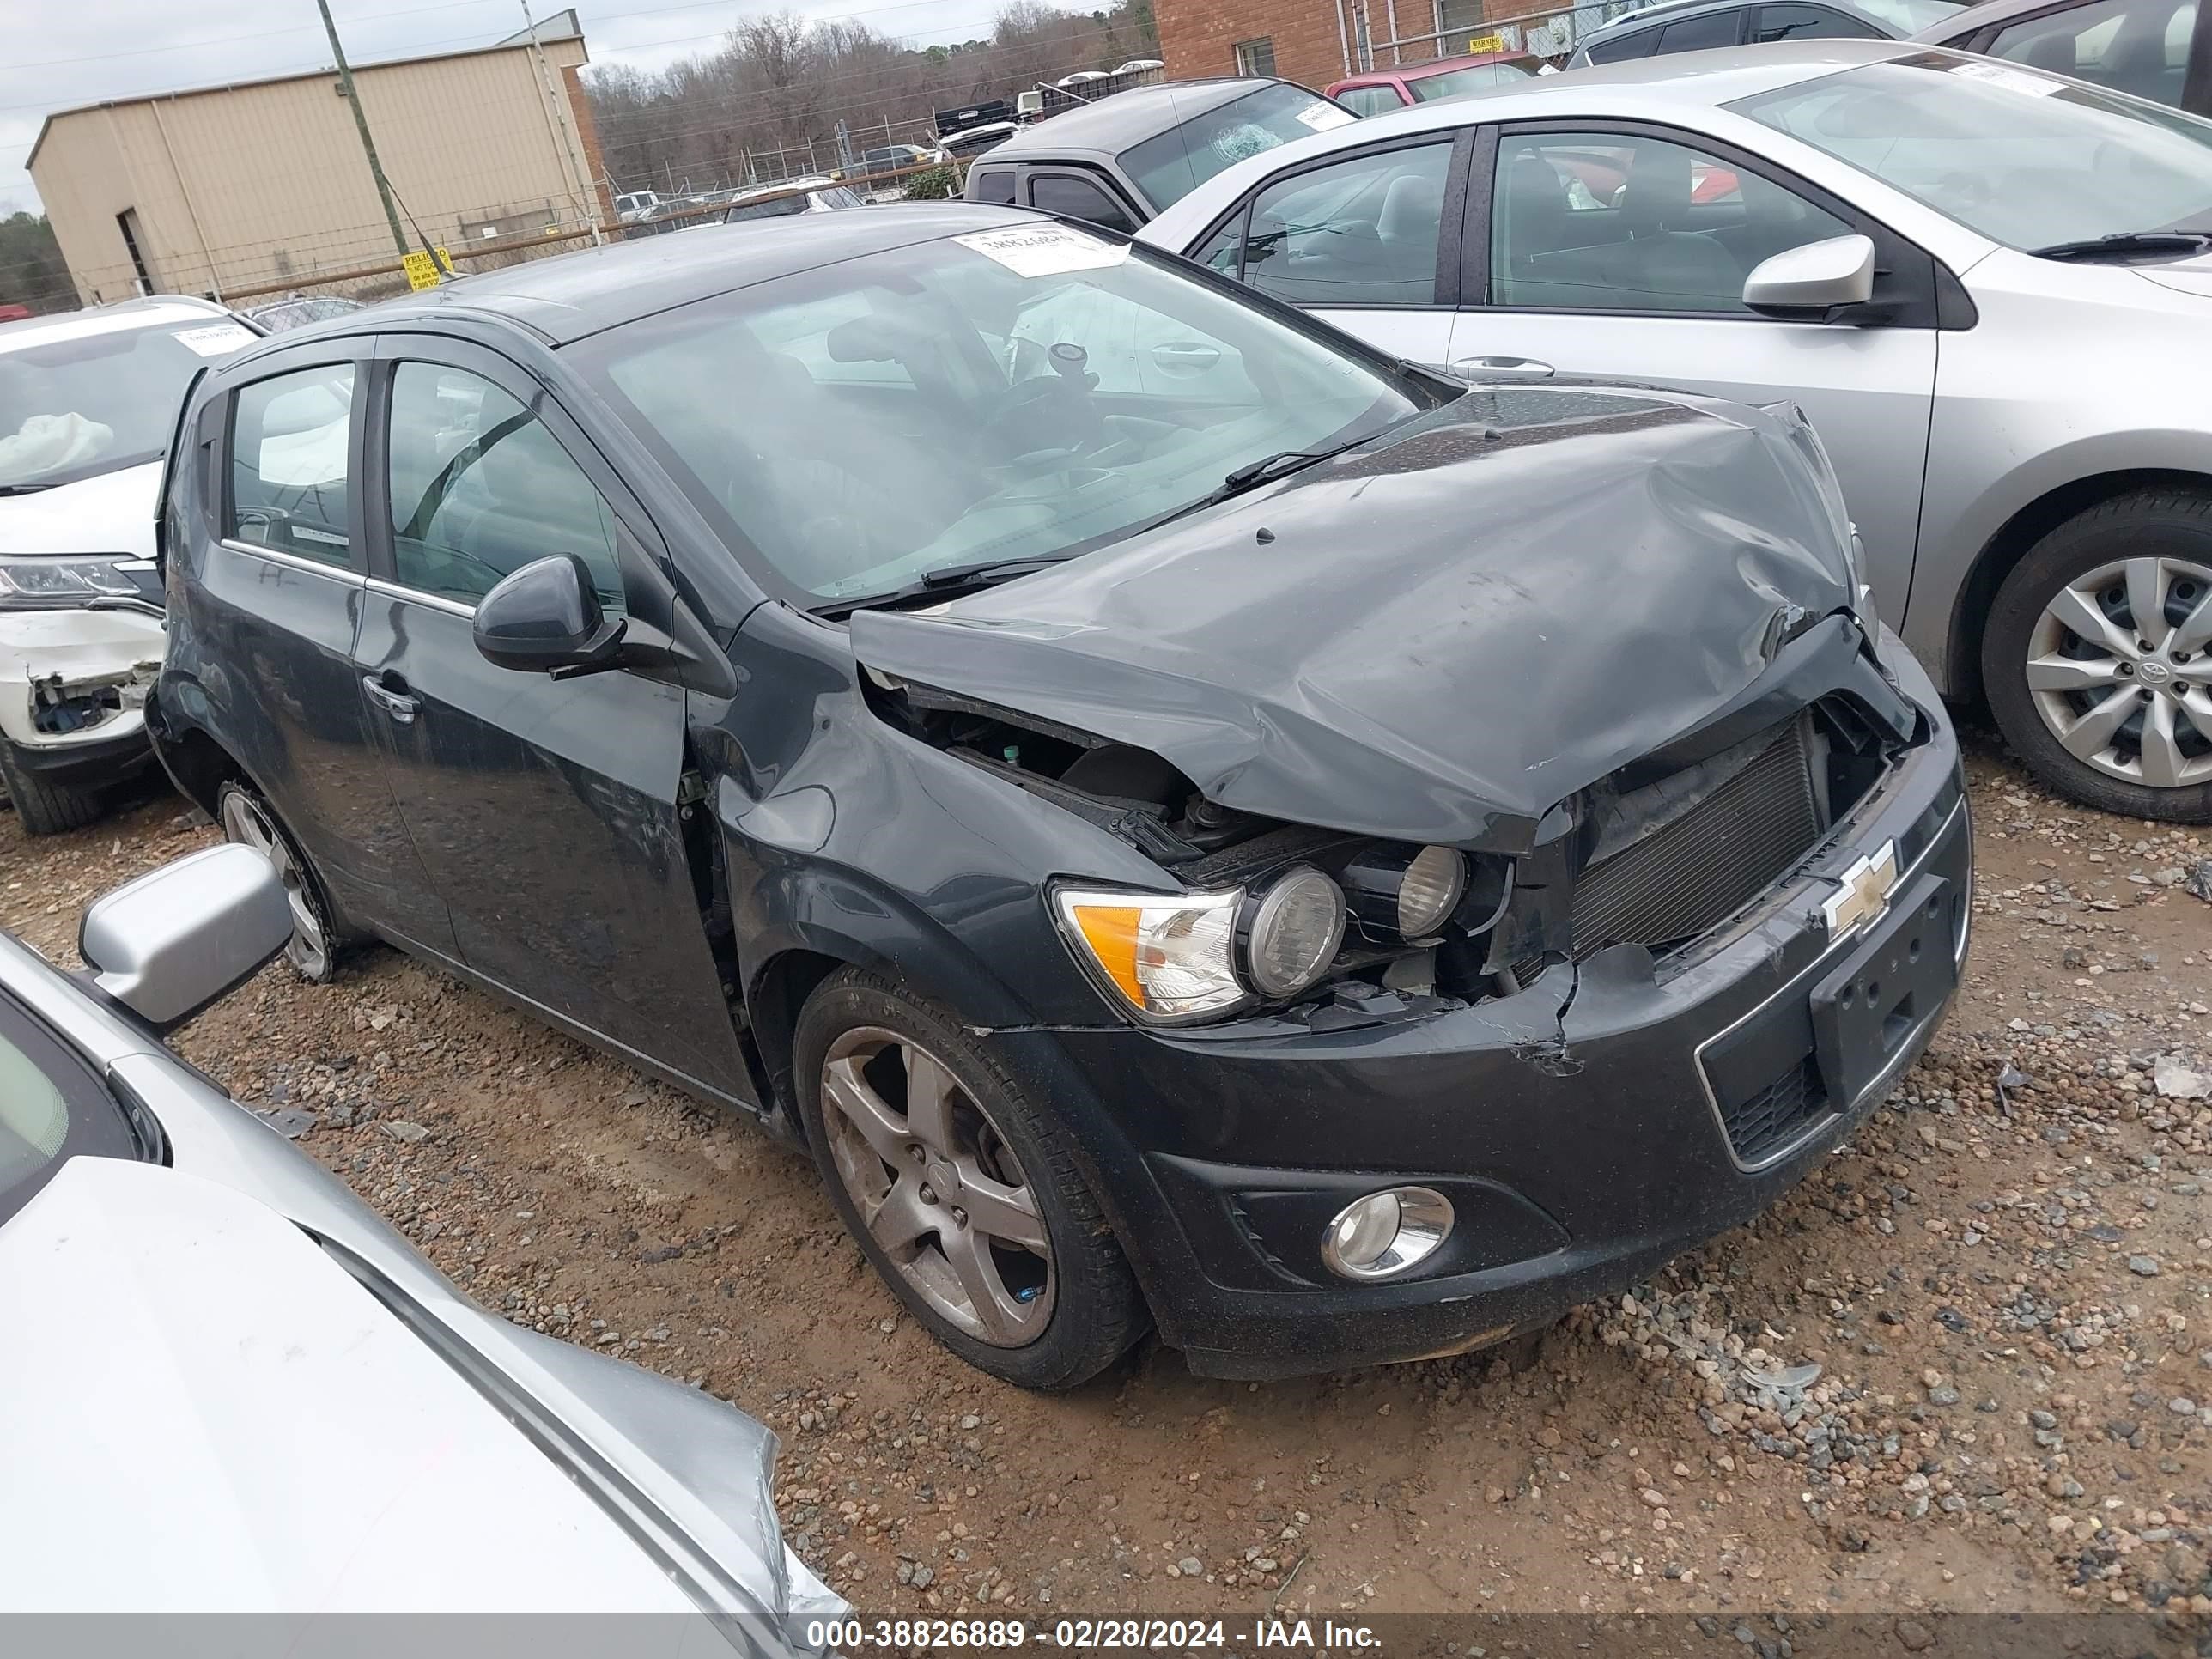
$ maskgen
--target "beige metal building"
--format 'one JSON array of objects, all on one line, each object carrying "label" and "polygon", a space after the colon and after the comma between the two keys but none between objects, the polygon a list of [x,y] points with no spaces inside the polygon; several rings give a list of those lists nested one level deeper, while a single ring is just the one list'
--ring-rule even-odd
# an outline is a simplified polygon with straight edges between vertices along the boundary
[{"label": "beige metal building", "polygon": [[[49,115],[27,163],[82,299],[90,304],[155,291],[200,293],[230,300],[316,283],[397,258],[391,232],[335,70],[103,103]],[[536,46],[522,35],[483,49],[355,66],[354,81],[411,244],[426,239],[458,254],[466,245],[613,220],[580,69],[589,58],[574,11],[564,11],[538,26]]]}]

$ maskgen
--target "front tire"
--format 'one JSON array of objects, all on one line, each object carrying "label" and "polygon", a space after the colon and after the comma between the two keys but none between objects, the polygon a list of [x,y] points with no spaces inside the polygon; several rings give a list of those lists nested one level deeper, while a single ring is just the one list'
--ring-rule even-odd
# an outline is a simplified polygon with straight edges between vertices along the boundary
[{"label": "front tire", "polygon": [[263,797],[245,782],[231,779],[218,788],[216,818],[228,842],[251,846],[270,859],[282,880],[293,915],[294,933],[285,949],[286,958],[302,978],[313,983],[329,983],[335,976],[337,958],[342,940],[333,924],[331,910],[315,873],[291,836]]},{"label": "front tire", "polygon": [[794,1079],[808,1139],[842,1220],[888,1286],[943,1345],[978,1369],[1024,1389],[1073,1389],[1105,1369],[1141,1336],[1150,1322],[1133,1274],[1073,1158],[1067,1136],[957,1021],[927,1000],[872,975],[848,968],[827,979],[805,1006],[794,1035]]},{"label": "front tire", "polygon": [[45,781],[17,767],[9,753],[10,744],[0,738],[0,787],[12,803],[26,836],[46,836],[86,827],[100,817],[104,804],[94,791]]},{"label": "front tire", "polygon": [[2092,507],[2045,535],[2006,578],[1986,618],[1981,668],[1991,713],[2007,740],[2039,776],[2060,792],[2094,807],[2124,816],[2183,823],[2212,823],[2212,495],[2160,491],[2121,496]]}]

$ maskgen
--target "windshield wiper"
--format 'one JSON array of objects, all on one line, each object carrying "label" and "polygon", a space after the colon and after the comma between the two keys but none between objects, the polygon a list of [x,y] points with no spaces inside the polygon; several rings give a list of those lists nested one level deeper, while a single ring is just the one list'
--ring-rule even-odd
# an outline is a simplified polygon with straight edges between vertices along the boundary
[{"label": "windshield wiper", "polygon": [[0,483],[0,497],[9,497],[35,493],[54,487],[51,484],[37,483]]},{"label": "windshield wiper", "polygon": [[1061,562],[1068,554],[974,562],[927,571],[911,584],[875,594],[836,599],[815,609],[822,614],[837,616],[856,609],[892,605],[915,599],[950,599]]},{"label": "windshield wiper", "polygon": [[2107,260],[2117,262],[2182,258],[2212,247],[2212,234],[2189,230],[2160,230],[2119,233],[2087,240],[2061,242],[2029,250],[2032,256],[2056,260],[2092,263]]}]

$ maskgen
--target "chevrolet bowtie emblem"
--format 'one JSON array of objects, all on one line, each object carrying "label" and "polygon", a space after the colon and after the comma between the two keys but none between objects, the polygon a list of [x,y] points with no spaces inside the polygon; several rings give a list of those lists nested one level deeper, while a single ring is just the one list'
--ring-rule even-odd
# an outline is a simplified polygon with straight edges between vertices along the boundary
[{"label": "chevrolet bowtie emblem", "polygon": [[1875,920],[1886,910],[1898,876],[1895,846],[1893,840],[1852,864],[1838,877],[1839,890],[1823,902],[1823,913],[1830,938],[1838,939]]}]

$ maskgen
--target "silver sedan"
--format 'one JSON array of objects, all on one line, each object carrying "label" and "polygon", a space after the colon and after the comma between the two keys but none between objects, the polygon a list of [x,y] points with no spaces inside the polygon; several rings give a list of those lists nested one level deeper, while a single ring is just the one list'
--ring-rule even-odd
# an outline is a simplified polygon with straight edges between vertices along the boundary
[{"label": "silver sedan", "polygon": [[[1609,377],[1803,406],[1832,453],[1883,612],[1954,698],[1984,695],[2005,737],[2047,782],[2090,804],[2136,817],[2212,821],[2212,408],[2203,394],[2212,345],[2212,123],[2042,71],[1909,43],[1827,40],[1698,52],[1598,68],[1380,117],[1287,144],[1232,166],[1173,205],[1139,233],[1405,356],[1477,378]],[[1699,501],[1655,501],[1661,512],[1698,513]]]},{"label": "silver sedan", "polygon": [[750,1659],[790,1659],[823,1647],[824,1622],[849,1610],[785,1548],[769,1492],[775,1437],[760,1424],[665,1377],[508,1323],[471,1302],[335,1178],[164,1048],[160,1033],[250,975],[291,936],[292,914],[278,875],[252,848],[225,844],[176,860],[94,902],[82,927],[90,979],[64,976],[23,944],[0,933],[0,1324],[26,1334],[0,1369],[0,1613],[270,1613],[269,1650],[295,1655],[362,1651],[348,1613],[629,1613],[625,1651],[696,1655],[720,1637]]}]

